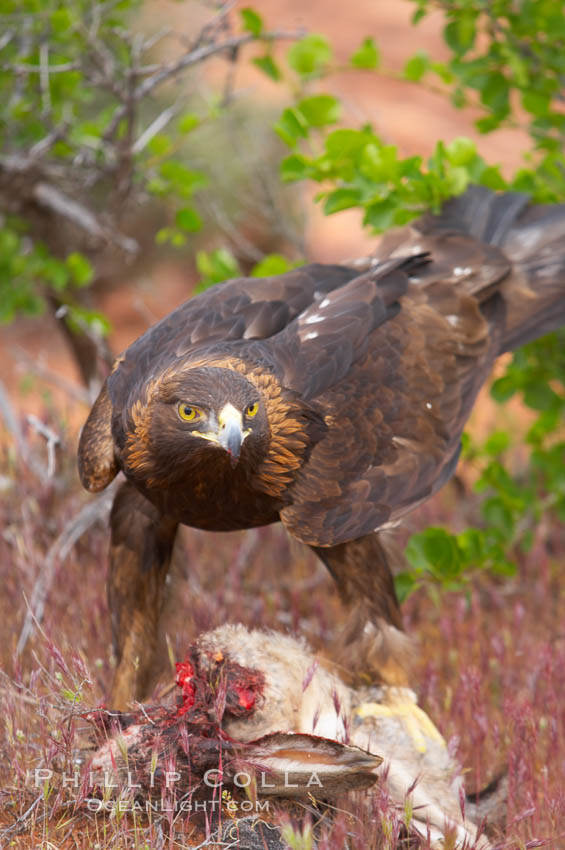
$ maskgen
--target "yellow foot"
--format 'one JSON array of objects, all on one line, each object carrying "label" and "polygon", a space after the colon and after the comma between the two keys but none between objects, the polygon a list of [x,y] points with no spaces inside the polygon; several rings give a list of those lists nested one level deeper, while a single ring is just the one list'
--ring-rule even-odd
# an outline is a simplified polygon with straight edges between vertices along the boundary
[{"label": "yellow foot", "polygon": [[370,717],[381,718],[396,718],[400,720],[411,738],[417,751],[422,754],[426,753],[429,740],[446,747],[444,739],[436,727],[427,715],[417,704],[416,694],[409,688],[403,687],[383,687],[383,702],[368,702],[360,704],[354,712],[362,719]]}]

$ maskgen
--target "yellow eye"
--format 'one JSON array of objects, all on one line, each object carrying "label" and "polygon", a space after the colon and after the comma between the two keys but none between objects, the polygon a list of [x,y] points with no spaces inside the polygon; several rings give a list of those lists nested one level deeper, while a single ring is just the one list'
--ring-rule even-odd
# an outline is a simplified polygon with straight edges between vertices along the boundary
[{"label": "yellow eye", "polygon": [[255,416],[256,416],[257,413],[259,408],[259,404],[258,402],[254,402],[254,403],[250,405],[247,407],[245,412],[247,416],[251,418]]},{"label": "yellow eye", "polygon": [[202,412],[199,408],[192,406],[184,402],[180,402],[177,409],[179,417],[184,421],[191,422],[201,418]]}]

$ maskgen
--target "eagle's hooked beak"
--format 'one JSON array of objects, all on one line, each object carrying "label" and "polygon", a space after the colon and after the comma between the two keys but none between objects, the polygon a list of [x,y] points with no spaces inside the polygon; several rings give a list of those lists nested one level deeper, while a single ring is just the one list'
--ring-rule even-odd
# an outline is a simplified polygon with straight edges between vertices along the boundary
[{"label": "eagle's hooked beak", "polygon": [[248,434],[243,428],[242,416],[240,412],[228,402],[220,412],[218,418],[218,438],[219,444],[228,452],[232,466],[236,465],[238,461],[242,444]]}]

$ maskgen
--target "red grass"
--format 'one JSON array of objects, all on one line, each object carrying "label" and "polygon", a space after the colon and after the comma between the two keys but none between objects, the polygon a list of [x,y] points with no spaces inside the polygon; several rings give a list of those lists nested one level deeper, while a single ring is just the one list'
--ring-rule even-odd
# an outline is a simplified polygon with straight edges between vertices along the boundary
[{"label": "red grass", "polygon": [[[35,630],[22,657],[15,657],[15,645],[33,587],[41,572],[48,548],[62,528],[91,497],[81,492],[74,470],[74,441],[66,445],[54,483],[44,485],[22,463],[11,440],[4,434],[0,475],[5,488],[1,505],[0,570],[3,592],[0,599],[1,685],[2,715],[5,720],[0,790],[0,827],[13,827],[0,842],[15,847],[45,846],[91,848],[178,846],[181,834],[187,847],[204,840],[212,825],[196,818],[95,814],[75,804],[81,789],[61,786],[62,771],[73,776],[77,747],[86,743],[85,725],[75,715],[100,703],[111,678],[113,664],[105,592],[107,529],[101,524],[89,530],[58,569],[48,600],[41,633]],[[503,769],[509,771],[508,823],[498,829],[496,839],[501,848],[565,847],[565,575],[562,566],[565,538],[556,521],[545,518],[515,580],[482,577],[464,594],[444,594],[437,602],[423,589],[408,600],[404,610],[408,631],[420,638],[421,650],[413,683],[423,703],[467,771],[467,789],[479,789]],[[341,618],[340,608],[331,581],[320,564],[277,526],[244,533],[216,535],[186,529],[166,619],[171,658],[182,660],[189,643],[199,632],[229,620],[305,634],[315,649],[325,643]],[[350,847],[399,848],[400,823],[387,808],[386,795],[376,794],[368,814],[358,798],[342,801],[333,820],[312,808],[312,828],[321,850]],[[428,523],[454,525],[460,502],[440,496],[419,515]],[[283,816],[304,836],[295,846],[309,847],[303,808]],[[46,789],[33,786],[33,769],[50,766],[55,772]],[[164,680],[174,676],[173,664],[164,660]]]}]

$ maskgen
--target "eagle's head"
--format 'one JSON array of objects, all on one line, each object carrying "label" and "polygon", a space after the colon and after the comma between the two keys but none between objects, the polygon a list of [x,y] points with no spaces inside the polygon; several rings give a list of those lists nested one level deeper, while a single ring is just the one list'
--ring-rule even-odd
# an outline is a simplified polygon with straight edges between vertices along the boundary
[{"label": "eagle's head", "polygon": [[[128,357],[125,364],[119,359],[93,407],[82,432],[79,445],[79,471],[83,485],[93,493],[106,487],[121,468],[128,479],[162,510],[181,517],[181,521],[211,527],[245,527],[244,514],[253,502],[255,524],[272,523],[275,510],[287,499],[286,492],[313,447],[328,430],[322,415],[286,388],[272,372],[234,358],[229,362],[188,364],[177,361],[146,377],[146,361]],[[273,500],[267,504],[258,502],[259,494]],[[225,510],[223,519],[217,515],[221,504]]]},{"label": "eagle's head", "polygon": [[270,442],[270,431],[265,399],[256,385],[234,369],[210,366],[204,366],[182,370],[170,371],[146,384],[121,418],[125,426],[122,438],[121,461],[125,472],[135,478],[169,482],[186,475],[187,470],[206,465],[233,468],[240,465],[248,472],[254,471],[264,458]]}]

